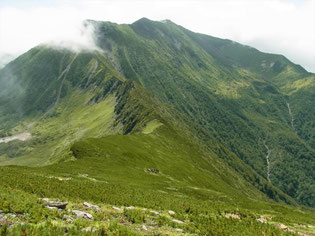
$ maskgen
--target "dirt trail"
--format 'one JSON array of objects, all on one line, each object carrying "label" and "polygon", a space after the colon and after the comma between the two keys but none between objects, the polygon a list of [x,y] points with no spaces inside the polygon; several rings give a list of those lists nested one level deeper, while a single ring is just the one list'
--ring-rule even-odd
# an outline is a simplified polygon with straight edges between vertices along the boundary
[{"label": "dirt trail", "polygon": [[267,150],[267,154],[266,158],[267,164],[267,179],[271,184],[270,175],[270,161],[269,159],[271,152],[269,148],[264,141],[264,145]]}]

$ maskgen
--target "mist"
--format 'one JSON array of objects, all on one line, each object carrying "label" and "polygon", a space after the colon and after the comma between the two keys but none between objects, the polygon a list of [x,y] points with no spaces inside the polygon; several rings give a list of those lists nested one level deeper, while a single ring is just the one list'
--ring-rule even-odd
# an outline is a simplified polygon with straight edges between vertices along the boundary
[{"label": "mist", "polygon": [[81,21],[88,19],[110,21],[118,23],[131,23],[143,17],[155,20],[169,19],[178,24],[193,31],[231,40],[254,47],[265,52],[282,54],[295,63],[300,64],[308,70],[315,72],[315,0],[286,1],[282,0],[212,0],[182,1],[172,0],[168,1],[138,0],[133,1],[119,0],[106,0],[54,1],[54,7],[50,2],[33,1],[27,4],[17,0],[8,1],[4,0],[0,5],[0,58],[4,55],[16,56],[41,43],[48,43],[69,48],[73,50],[97,48],[93,41],[92,31],[82,33]]},{"label": "mist", "polygon": [[85,18],[81,17],[73,8],[43,8],[21,9],[9,7],[0,8],[1,23],[0,32],[0,68],[19,55],[40,44],[44,44],[57,49],[66,49],[78,52],[82,50],[100,50],[94,42],[94,26],[90,24],[85,24]]}]

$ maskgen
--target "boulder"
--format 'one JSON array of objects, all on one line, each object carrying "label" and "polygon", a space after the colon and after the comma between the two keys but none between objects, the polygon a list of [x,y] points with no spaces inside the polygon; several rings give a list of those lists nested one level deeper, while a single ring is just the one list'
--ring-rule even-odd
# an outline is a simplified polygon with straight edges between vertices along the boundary
[{"label": "boulder", "polygon": [[118,211],[123,211],[121,208],[113,206],[112,208]]},{"label": "boulder", "polygon": [[65,209],[68,204],[68,202],[58,202],[50,201],[48,204],[49,207],[55,207],[61,209]]},{"label": "boulder", "polygon": [[283,230],[288,230],[288,227],[285,225],[280,223],[276,225],[278,226],[276,227],[278,227]]},{"label": "boulder", "polygon": [[42,198],[41,200],[45,202],[50,202],[50,199],[48,198]]},{"label": "boulder", "polygon": [[76,216],[80,218],[92,220],[93,218],[94,217],[90,214],[82,211],[76,210],[72,210],[72,211]]},{"label": "boulder", "polygon": [[57,210],[59,208],[55,207],[51,207],[47,205],[46,208],[50,210]]},{"label": "boulder", "polygon": [[225,214],[225,217],[229,219],[229,218],[236,219],[240,219],[240,215],[232,213],[228,214]]},{"label": "boulder", "polygon": [[170,210],[167,212],[171,215],[174,215],[176,213],[174,211]]},{"label": "boulder", "polygon": [[176,219],[172,219],[173,222],[180,224],[184,224],[184,222]]},{"label": "boulder", "polygon": [[157,174],[158,172],[159,174],[159,169],[150,168],[146,170],[150,172]]},{"label": "boulder", "polygon": [[2,214],[0,214],[0,226],[8,223],[8,219],[7,216],[6,216]]},{"label": "boulder", "polygon": [[3,222],[7,220],[7,218],[4,214],[0,214],[0,222]]},{"label": "boulder", "polygon": [[257,221],[263,223],[267,223],[267,221],[265,217],[263,216],[259,216],[261,217],[257,219]]},{"label": "boulder", "polygon": [[86,207],[91,209],[95,211],[99,211],[100,209],[100,207],[96,205],[91,204],[86,202],[85,202],[82,204]]},{"label": "boulder", "polygon": [[156,215],[160,215],[160,212],[155,211],[151,210],[150,212]]}]

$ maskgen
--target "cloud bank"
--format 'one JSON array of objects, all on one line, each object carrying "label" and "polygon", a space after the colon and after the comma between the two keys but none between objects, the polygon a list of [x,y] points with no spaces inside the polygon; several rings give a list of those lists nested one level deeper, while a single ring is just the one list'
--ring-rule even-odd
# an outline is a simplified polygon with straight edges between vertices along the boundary
[{"label": "cloud bank", "polygon": [[283,54],[295,63],[300,64],[308,70],[315,73],[315,0],[288,1],[280,0],[212,0],[207,1],[199,0],[194,1],[190,0],[183,1],[175,0],[166,1],[148,0],[129,1],[125,0],[107,0],[103,1],[93,0],[44,1],[45,5],[35,1],[28,5],[21,5],[18,0],[13,0],[0,4],[0,55],[18,55],[41,43],[48,42],[73,42],[69,45],[80,45],[87,48],[93,47],[93,42],[88,31],[82,33],[81,22],[85,19],[111,21],[119,23],[131,23],[143,17],[147,17],[153,20],[169,19],[178,24],[193,31],[207,34],[218,37],[230,39],[256,48],[266,52]]}]

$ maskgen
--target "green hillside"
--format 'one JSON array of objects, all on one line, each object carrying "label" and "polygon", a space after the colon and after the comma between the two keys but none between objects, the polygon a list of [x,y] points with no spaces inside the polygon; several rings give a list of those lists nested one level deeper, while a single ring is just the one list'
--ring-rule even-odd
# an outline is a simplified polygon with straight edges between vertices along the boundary
[{"label": "green hillside", "polygon": [[[118,25],[106,22],[93,22],[97,28],[99,44],[120,67],[125,77],[134,80],[153,93],[164,102],[170,104],[179,111],[185,113],[192,122],[200,124],[204,132],[202,138],[199,130],[197,135],[211,146],[209,133],[224,144],[241,159],[252,167],[261,175],[267,178],[266,152],[266,144],[271,151],[270,162],[270,181],[303,204],[314,205],[314,153],[312,133],[314,125],[314,113],[311,105],[304,109],[296,108],[294,95],[285,91],[283,82],[290,86],[294,80],[301,83],[308,78],[308,84],[314,84],[314,75],[295,65],[282,56],[261,53],[257,50],[229,41],[193,33],[169,21],[165,23],[151,21],[144,18],[130,25]],[[291,129],[291,118],[287,103],[291,104],[294,116],[307,116],[302,129]],[[309,93],[303,94],[302,100],[313,100],[314,92],[313,86],[307,86]],[[274,65],[268,69],[265,65]],[[294,183],[293,186],[289,187],[289,183]]]},{"label": "green hillside", "polygon": [[[95,38],[100,50],[74,52],[70,50],[39,45],[19,57],[0,70],[0,166],[0,220],[0,233],[31,234],[54,233],[84,234],[82,228],[93,227],[97,236],[104,231],[114,234],[171,234],[254,235],[291,234],[280,229],[278,223],[287,225],[292,232],[314,233],[315,218],[313,209],[315,196],[314,172],[315,166],[315,103],[315,75],[306,71],[280,55],[267,54],[238,43],[192,32],[169,21],[157,22],[144,18],[130,25],[88,20],[84,23],[95,26]],[[101,205],[101,212],[92,212],[93,220],[74,219],[67,227],[64,217],[69,213],[47,210],[39,198],[60,198],[70,203],[68,209],[85,209],[81,204],[86,201]],[[5,225],[1,220],[1,211],[9,217]],[[13,137],[25,137],[24,141],[18,140],[4,142]],[[175,215],[169,214],[168,210],[176,211]],[[258,222],[261,217],[268,223]],[[159,170],[153,174],[149,169]],[[157,215],[151,211],[163,212]],[[131,205],[136,208],[127,209]]]}]

